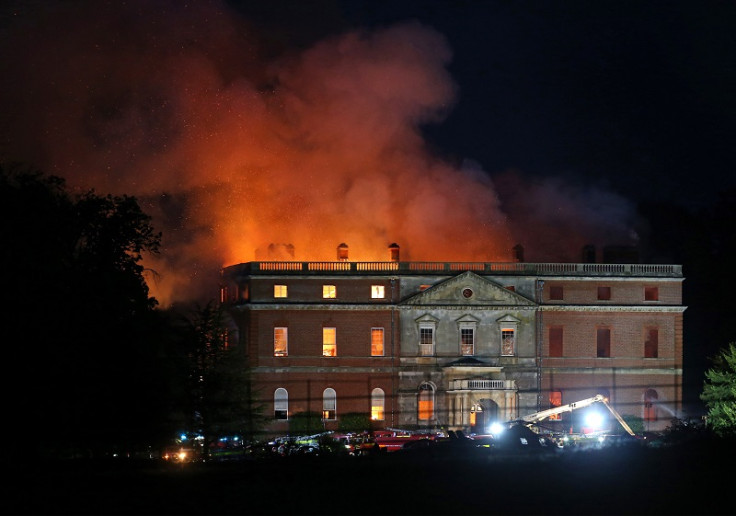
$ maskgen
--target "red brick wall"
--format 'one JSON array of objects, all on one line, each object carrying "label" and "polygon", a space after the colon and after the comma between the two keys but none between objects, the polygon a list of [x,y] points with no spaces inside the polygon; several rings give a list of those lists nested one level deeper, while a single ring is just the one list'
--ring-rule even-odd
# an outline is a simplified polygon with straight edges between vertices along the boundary
[{"label": "red brick wall", "polygon": [[[639,281],[607,281],[603,278],[599,280],[551,280],[545,281],[543,292],[543,299],[545,303],[554,304],[608,304],[612,305],[631,304],[678,305],[682,303],[682,283],[678,281],[654,281],[643,279]],[[658,286],[659,301],[644,301],[644,286]],[[597,286],[609,286],[611,290],[611,299],[603,301],[597,299]],[[563,286],[563,300],[550,300],[550,290],[551,286]]]}]

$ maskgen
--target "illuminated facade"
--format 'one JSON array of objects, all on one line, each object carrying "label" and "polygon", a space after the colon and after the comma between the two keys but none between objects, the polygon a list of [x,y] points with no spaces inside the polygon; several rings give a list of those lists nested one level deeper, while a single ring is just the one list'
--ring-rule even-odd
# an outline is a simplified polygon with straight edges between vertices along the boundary
[{"label": "illuminated facade", "polygon": [[[447,430],[482,433],[493,420],[502,421],[603,393],[620,414],[641,417],[648,430],[664,429],[682,410],[683,313],[681,265],[573,263],[490,263],[400,262],[395,244],[387,262],[349,262],[345,245],[334,262],[262,261],[234,265],[223,269],[222,299],[248,355],[254,387],[272,420],[269,430],[277,434],[287,434],[289,417],[302,412],[320,413],[325,430],[337,430],[340,416],[357,413],[369,415],[374,429]],[[555,425],[572,426],[572,414],[564,414]]]}]

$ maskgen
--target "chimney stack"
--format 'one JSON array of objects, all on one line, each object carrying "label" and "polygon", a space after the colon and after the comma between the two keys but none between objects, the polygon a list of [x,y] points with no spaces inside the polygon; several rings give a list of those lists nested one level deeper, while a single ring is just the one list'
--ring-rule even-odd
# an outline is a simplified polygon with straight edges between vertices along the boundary
[{"label": "chimney stack", "polygon": [[398,245],[395,243],[393,243],[389,245],[390,259],[390,261],[395,262],[399,262],[399,253],[400,249]]},{"label": "chimney stack", "polygon": [[348,247],[345,243],[341,243],[337,248],[337,260],[340,261],[348,261]]}]

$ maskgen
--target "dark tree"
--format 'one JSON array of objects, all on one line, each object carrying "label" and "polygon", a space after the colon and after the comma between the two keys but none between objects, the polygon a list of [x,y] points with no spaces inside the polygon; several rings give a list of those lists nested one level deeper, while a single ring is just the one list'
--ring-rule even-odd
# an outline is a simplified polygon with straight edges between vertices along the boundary
[{"label": "dark tree", "polygon": [[705,403],[708,410],[707,416],[708,426],[717,434],[724,437],[736,437],[736,343],[732,342],[713,359],[713,367],[706,372],[703,392],[700,397]]},{"label": "dark tree", "polygon": [[100,196],[91,191],[75,197],[68,192],[63,179],[15,166],[0,166],[0,225],[3,315],[8,355],[6,359],[14,374],[5,391],[8,398],[5,417],[11,434],[25,443],[21,451],[24,456],[35,453],[86,455],[135,448],[150,429],[145,427],[163,402],[151,394],[160,392],[159,362],[161,355],[152,336],[161,319],[153,312],[157,301],[150,297],[143,275],[142,253],[158,253],[160,237],[133,197]]},{"label": "dark tree", "polygon": [[251,442],[263,426],[262,408],[256,401],[252,391],[248,363],[244,348],[238,344],[237,334],[232,325],[228,325],[227,315],[221,306],[212,301],[203,307],[196,307],[189,319],[190,328],[189,349],[188,353],[190,364],[187,387],[188,399],[188,432],[202,437],[205,456],[221,437],[237,436]]}]

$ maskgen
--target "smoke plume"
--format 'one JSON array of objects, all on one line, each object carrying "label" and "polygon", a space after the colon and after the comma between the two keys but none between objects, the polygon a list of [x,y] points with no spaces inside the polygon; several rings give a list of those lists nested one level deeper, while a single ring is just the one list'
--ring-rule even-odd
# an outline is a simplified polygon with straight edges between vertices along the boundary
[{"label": "smoke plume", "polygon": [[[421,135],[424,125],[441,123],[457,99],[458,88],[446,69],[453,56],[445,38],[433,29],[412,21],[374,31],[353,31],[328,37],[305,49],[269,53],[251,22],[219,2],[129,2],[17,3],[1,27],[4,68],[0,82],[0,99],[5,116],[0,124],[0,158],[28,163],[46,172],[64,177],[73,189],[136,196],[163,235],[162,255],[146,258],[152,292],[162,304],[216,294],[217,273],[222,266],[257,259],[335,260],[338,243],[348,243],[351,260],[388,260],[388,244],[399,243],[402,260],[456,261],[510,261],[516,242],[543,258],[545,246],[554,243],[554,256],[561,259],[565,242],[573,242],[575,262],[581,245],[596,239],[594,222],[607,217],[585,217],[621,200],[604,193],[604,206],[557,183],[531,187],[520,175],[505,176],[506,200],[503,207],[491,175],[472,163],[457,167],[433,154]],[[625,206],[617,220],[629,216]],[[583,229],[576,221],[587,220]]]}]

